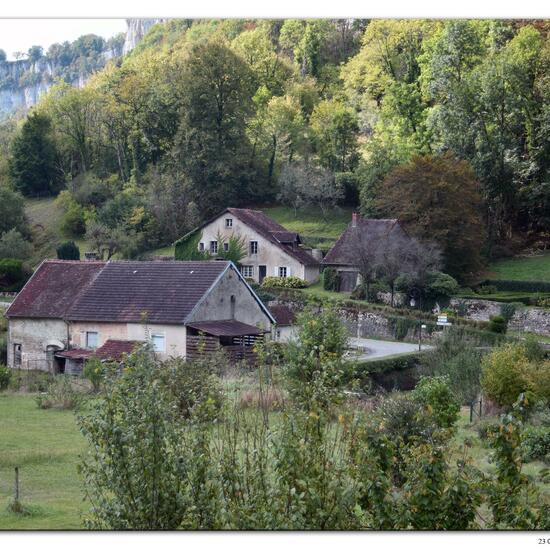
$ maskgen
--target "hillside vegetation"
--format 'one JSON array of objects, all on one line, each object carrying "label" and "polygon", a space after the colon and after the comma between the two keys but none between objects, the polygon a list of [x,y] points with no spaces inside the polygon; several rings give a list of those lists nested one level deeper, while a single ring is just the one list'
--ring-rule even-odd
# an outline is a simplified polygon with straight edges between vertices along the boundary
[{"label": "hillside vegetation", "polygon": [[[298,229],[312,246],[329,247],[355,208],[370,217],[399,217],[412,235],[424,241],[436,241],[444,260],[443,270],[461,281],[474,278],[511,238],[521,245],[543,245],[548,228],[550,152],[548,134],[550,43],[547,23],[488,20],[175,20],[154,25],[136,49],[128,55],[111,61],[79,90],[62,81],[56,83],[27,117],[19,123],[10,120],[0,126],[0,186],[28,197],[57,197],[50,221],[47,207],[27,206],[31,224],[40,219],[52,228],[49,236],[26,228],[20,220],[0,227],[0,236],[14,229],[8,240],[15,259],[27,259],[29,241],[34,248],[33,259],[53,253],[53,240],[75,240],[104,257],[139,258],[168,247],[197,224],[228,206],[279,204],[289,210],[272,209],[272,214],[290,228]],[[35,48],[33,55],[39,59],[45,54]]]}]

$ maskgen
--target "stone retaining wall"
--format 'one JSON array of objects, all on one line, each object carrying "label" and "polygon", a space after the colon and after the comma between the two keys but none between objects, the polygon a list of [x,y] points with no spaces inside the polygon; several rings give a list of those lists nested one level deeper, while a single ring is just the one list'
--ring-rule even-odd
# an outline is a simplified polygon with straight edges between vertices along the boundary
[{"label": "stone retaining wall", "polygon": [[[524,332],[531,332],[546,336],[550,336],[550,310],[541,308],[531,307],[518,307],[509,324],[509,329]],[[487,300],[477,299],[468,299],[452,298],[449,307],[457,311],[466,309],[464,318],[480,321],[489,321],[491,316],[500,315],[502,303]]]},{"label": "stone retaining wall", "polygon": [[[342,307],[337,307],[335,311],[347,329],[350,337],[365,338],[378,338],[395,340],[394,331],[390,321],[387,317],[380,313],[361,311],[358,309]],[[303,303],[296,301],[276,300],[268,303],[272,305],[278,304],[288,306],[292,311],[299,312],[303,307]],[[411,327],[402,341],[414,342],[418,341],[418,327],[420,323],[419,321],[415,327]],[[431,334],[423,332],[422,337],[422,341],[429,342],[440,335],[440,332],[435,332]],[[319,307],[320,312],[323,307]]]}]

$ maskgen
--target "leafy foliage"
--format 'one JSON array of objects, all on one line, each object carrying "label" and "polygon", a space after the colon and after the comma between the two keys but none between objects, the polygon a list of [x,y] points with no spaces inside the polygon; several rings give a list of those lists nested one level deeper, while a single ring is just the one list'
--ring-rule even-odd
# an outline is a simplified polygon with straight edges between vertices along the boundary
[{"label": "leafy foliage", "polygon": [[80,250],[76,244],[72,241],[66,241],[58,246],[56,250],[58,258],[64,260],[80,260]]},{"label": "leafy foliage", "polygon": [[272,276],[268,276],[263,279],[261,287],[266,288],[304,288],[307,286],[307,282],[300,278],[295,276],[281,277]]}]

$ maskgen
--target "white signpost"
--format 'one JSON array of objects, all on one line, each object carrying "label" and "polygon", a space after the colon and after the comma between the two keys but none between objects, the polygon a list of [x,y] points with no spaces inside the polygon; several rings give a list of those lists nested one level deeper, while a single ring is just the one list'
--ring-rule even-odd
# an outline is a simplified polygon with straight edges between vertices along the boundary
[{"label": "white signpost", "polygon": [[448,317],[447,314],[440,314],[439,316],[438,314],[437,323],[435,323],[439,326],[450,326],[453,324],[452,323],[448,321]]}]

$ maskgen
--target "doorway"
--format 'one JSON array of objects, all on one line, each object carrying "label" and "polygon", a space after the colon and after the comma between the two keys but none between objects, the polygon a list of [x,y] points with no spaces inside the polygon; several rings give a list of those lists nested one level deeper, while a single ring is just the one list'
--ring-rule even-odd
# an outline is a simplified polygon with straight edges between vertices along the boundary
[{"label": "doorway", "polygon": [[259,268],[259,283],[262,283],[263,279],[266,277],[267,271],[267,267],[264,265],[260,265]]}]

